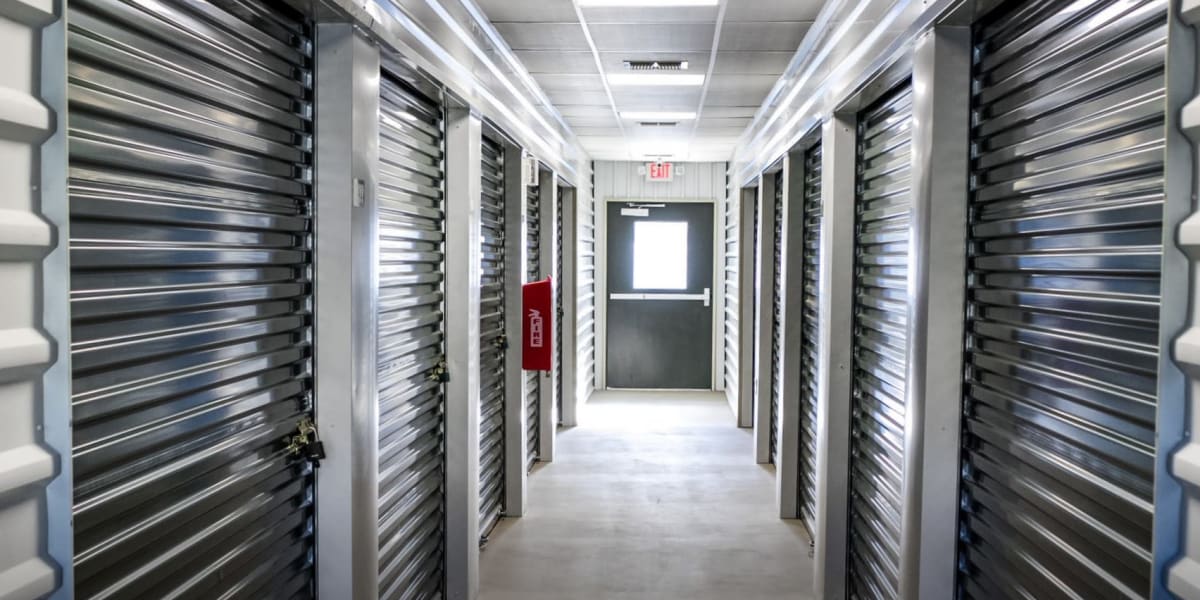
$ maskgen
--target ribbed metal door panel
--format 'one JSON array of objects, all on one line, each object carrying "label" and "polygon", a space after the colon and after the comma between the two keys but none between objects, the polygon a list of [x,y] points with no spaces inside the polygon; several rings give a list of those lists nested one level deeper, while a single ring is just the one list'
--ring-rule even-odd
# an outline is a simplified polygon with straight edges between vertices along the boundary
[{"label": "ribbed metal door panel", "polygon": [[555,262],[555,291],[556,315],[554,323],[555,341],[555,359],[554,372],[556,391],[556,406],[557,410],[556,423],[561,424],[563,396],[563,371],[562,367],[563,357],[562,332],[565,313],[563,301],[563,203],[564,191],[560,188],[557,195],[556,204]]},{"label": "ribbed metal door panel", "polygon": [[815,529],[816,501],[816,463],[817,449],[816,432],[818,397],[818,368],[820,329],[819,297],[820,293],[820,245],[823,208],[821,194],[821,145],[817,144],[805,152],[804,159],[803,203],[804,235],[804,255],[803,278],[800,288],[802,296],[802,325],[800,377],[800,467],[799,488],[801,493],[800,504],[803,518],[812,533]]},{"label": "ribbed metal door panel", "polygon": [[577,273],[576,340],[578,351],[576,367],[580,397],[586,400],[595,387],[595,213],[590,196],[586,197],[581,193],[576,193],[578,226],[577,243]]},{"label": "ribbed metal door panel", "polygon": [[444,324],[442,287],[444,276],[443,118],[440,104],[385,72],[380,81],[380,154],[378,194],[378,258],[377,387],[379,423],[379,598],[420,599],[441,597],[444,576],[444,428],[445,398],[441,384],[430,377],[444,353]]},{"label": "ribbed metal door panel", "polygon": [[904,438],[907,348],[907,283],[911,200],[910,183],[912,105],[910,84],[906,82],[859,114],[857,150],[852,407],[850,478],[849,592],[855,598],[897,598]]},{"label": "ribbed metal door panel", "polygon": [[283,441],[312,410],[311,347],[311,69],[309,25],[285,5],[245,0],[206,2],[80,0],[70,3],[69,101],[74,462],[75,598],[289,598],[313,596],[311,466],[287,454]]},{"label": "ribbed metal door panel", "polygon": [[[526,232],[527,271],[528,281],[535,281],[541,278],[540,243],[540,193],[539,186],[527,187]],[[540,371],[525,371],[526,385],[527,435],[528,444],[527,468],[531,469],[538,458],[540,449],[539,421],[540,415],[541,375]]]},{"label": "ribbed metal door panel", "polygon": [[778,464],[778,458],[780,396],[782,379],[782,367],[781,350],[783,333],[782,329],[783,295],[782,283],[783,267],[783,216],[784,184],[783,171],[779,170],[774,176],[775,183],[773,228],[774,232],[773,257],[772,261],[773,269],[772,275],[773,289],[771,323],[771,342],[770,435],[769,443],[771,464]]},{"label": "ribbed metal door panel", "polygon": [[1150,595],[1164,152],[1164,62],[1166,51],[1167,3],[1101,1],[1075,5],[1043,1],[1005,4],[976,28],[970,246],[961,530],[960,583],[964,597],[1144,598]]},{"label": "ribbed metal door panel", "polygon": [[484,136],[482,144],[482,235],[480,350],[481,354],[480,435],[480,536],[486,536],[503,512],[505,472],[504,466],[505,396],[505,255],[504,248],[506,231],[504,215],[503,146]]},{"label": "ribbed metal door panel", "polygon": [[740,193],[735,189],[725,203],[724,240],[725,247],[724,282],[724,372],[725,394],[731,406],[737,406],[738,402],[737,397],[739,389],[739,346],[740,324],[738,320],[740,307],[739,294],[740,261],[739,257],[740,247],[739,235],[740,227]]}]

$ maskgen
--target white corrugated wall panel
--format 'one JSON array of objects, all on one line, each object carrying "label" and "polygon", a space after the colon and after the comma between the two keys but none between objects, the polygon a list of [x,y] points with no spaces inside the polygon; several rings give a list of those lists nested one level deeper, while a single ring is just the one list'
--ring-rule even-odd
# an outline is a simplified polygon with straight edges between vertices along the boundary
[{"label": "white corrugated wall panel", "polygon": [[[65,370],[56,366],[66,345],[51,335],[65,332],[66,272],[61,250],[54,253],[55,244],[65,236],[57,235],[51,221],[61,221],[66,212],[66,198],[59,184],[48,189],[42,185],[43,173],[66,164],[42,153],[53,146],[62,158],[62,136],[51,140],[58,118],[51,105],[61,107],[65,75],[65,56],[59,51],[43,58],[42,47],[55,48],[52,39],[61,42],[61,25],[55,26],[57,8],[51,0],[11,0],[0,4],[0,45],[7,64],[0,72],[0,284],[6,292],[0,296],[0,530],[4,536],[4,551],[0,553],[0,598],[7,600],[40,598],[50,594],[63,583],[51,555],[69,556],[69,480],[62,468],[70,463],[51,447],[68,442]],[[46,298],[61,299],[60,312],[47,305]],[[63,323],[48,323],[48,314],[60,317]]]}]

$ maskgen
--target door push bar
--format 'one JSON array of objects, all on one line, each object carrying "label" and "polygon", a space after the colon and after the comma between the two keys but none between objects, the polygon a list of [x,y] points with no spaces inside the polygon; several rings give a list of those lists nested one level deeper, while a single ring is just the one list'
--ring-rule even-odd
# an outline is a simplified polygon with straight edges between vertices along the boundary
[{"label": "door push bar", "polygon": [[671,293],[613,293],[609,295],[610,300],[699,300],[703,301],[705,307],[709,307],[711,303],[711,288],[704,288],[703,293],[697,294]]}]

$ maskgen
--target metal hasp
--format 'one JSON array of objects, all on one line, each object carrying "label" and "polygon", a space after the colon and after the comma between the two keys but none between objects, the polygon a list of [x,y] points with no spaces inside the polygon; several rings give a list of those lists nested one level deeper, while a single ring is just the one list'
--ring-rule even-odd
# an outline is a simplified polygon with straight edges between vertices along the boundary
[{"label": "metal hasp", "polygon": [[249,1],[238,4],[85,0],[69,3],[69,87],[72,402],[74,490],[74,597],[220,597],[226,595],[309,597],[314,594],[312,469],[307,461],[288,455],[281,441],[313,408],[313,91],[312,22],[282,3]]},{"label": "metal hasp", "polygon": [[5,292],[0,297],[0,403],[6,415],[0,423],[0,526],[4,539],[4,551],[0,563],[0,598],[7,600],[48,597],[71,598],[73,589],[71,516],[72,490],[69,319],[68,230],[65,23],[63,2],[7,2],[0,4],[0,22],[5,26],[0,45],[7,67],[0,72],[0,92],[3,108],[0,118],[0,145],[5,149],[0,168],[0,284]]},{"label": "metal hasp", "polygon": [[[1070,8],[1049,0],[1006,4],[978,19],[974,28],[973,98],[966,381],[964,403],[959,595],[968,599],[1043,593],[1051,596],[1148,598],[1163,592],[1154,573],[1156,421],[1178,392],[1160,398],[1163,332],[1159,323],[1169,294],[1161,249],[1174,235],[1163,231],[1165,160],[1173,160],[1164,149],[1168,2],[1158,0],[1129,4],[1108,0]],[[1179,521],[1159,525],[1158,533],[1179,529]]]}]

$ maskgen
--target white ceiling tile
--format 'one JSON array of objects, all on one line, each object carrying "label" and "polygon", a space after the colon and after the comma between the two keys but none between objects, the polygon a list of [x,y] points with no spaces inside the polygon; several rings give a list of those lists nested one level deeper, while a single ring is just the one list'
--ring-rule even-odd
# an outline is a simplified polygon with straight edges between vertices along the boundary
[{"label": "white ceiling tile", "polygon": [[528,71],[535,74],[542,73],[585,73],[594,74],[598,73],[592,53],[588,50],[522,50],[513,52]]},{"label": "white ceiling tile", "polygon": [[489,20],[494,23],[505,22],[573,22],[577,20],[572,0],[476,0],[477,4],[483,9]]},{"label": "white ceiling tile", "polygon": [[768,21],[772,22],[789,21],[814,21],[824,3],[820,0],[728,0],[725,17],[727,21]]},{"label": "white ceiling tile", "polygon": [[585,96],[597,98],[600,102],[606,101],[605,93],[602,78],[597,74],[575,74],[560,73],[556,74],[538,74],[534,77],[545,92],[572,91]]},{"label": "white ceiling tile", "polygon": [[807,23],[785,22],[728,22],[724,24],[720,41],[720,49],[727,51],[780,52],[794,52],[798,49],[803,38],[811,25]]},{"label": "white ceiling tile", "polygon": [[608,24],[663,23],[715,23],[718,12],[716,5],[707,7],[583,7],[584,19],[591,25]]},{"label": "white ceiling tile", "polygon": [[495,26],[510,47],[514,50],[553,50],[557,51],[570,50],[591,51],[578,23],[496,23]]},{"label": "white ceiling tile", "polygon": [[786,52],[745,52],[719,51],[713,73],[720,74],[761,74],[770,75],[777,78],[787,67],[795,53],[794,50]]},{"label": "white ceiling tile", "polygon": [[750,106],[718,106],[712,105],[706,100],[706,104],[702,111],[702,116],[706,118],[710,117],[715,118],[735,118],[739,117],[748,119],[752,118],[758,109],[758,105]]},{"label": "white ceiling tile", "polygon": [[711,51],[715,23],[704,23],[665,24],[661,23],[639,24],[588,24],[596,47],[602,52],[624,51],[630,54],[629,58],[639,58],[639,53],[666,52]]}]

